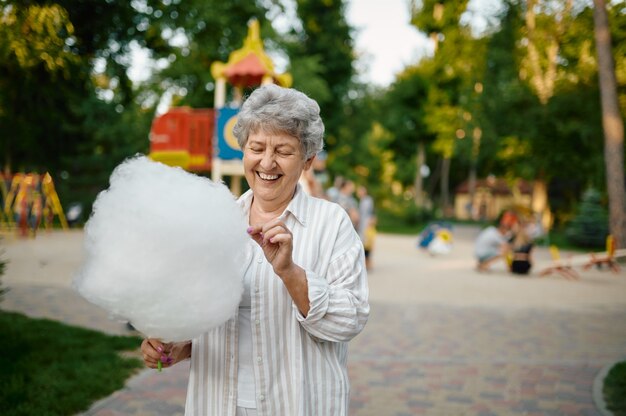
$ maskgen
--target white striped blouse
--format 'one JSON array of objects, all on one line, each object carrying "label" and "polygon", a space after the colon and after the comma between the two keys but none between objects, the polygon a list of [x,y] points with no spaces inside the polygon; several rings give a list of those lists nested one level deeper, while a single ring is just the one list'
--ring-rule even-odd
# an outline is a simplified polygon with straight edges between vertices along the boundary
[{"label": "white striped blouse", "polygon": [[[362,244],[347,214],[339,205],[309,196],[298,186],[295,195],[283,215],[294,240],[293,259],[306,272],[310,309],[306,318],[299,312],[279,277],[274,274],[271,264],[266,260],[260,247],[253,242],[251,254],[252,281],[250,287],[253,355],[256,366],[254,372],[258,416],[343,416],[348,414],[349,396],[349,384],[347,368],[347,343],[363,329],[369,316],[368,289]],[[190,373],[186,403],[185,416],[234,416],[236,411],[237,393],[238,333],[237,316],[220,327],[193,340]],[[248,217],[252,199],[252,191],[247,191],[238,202]]]}]

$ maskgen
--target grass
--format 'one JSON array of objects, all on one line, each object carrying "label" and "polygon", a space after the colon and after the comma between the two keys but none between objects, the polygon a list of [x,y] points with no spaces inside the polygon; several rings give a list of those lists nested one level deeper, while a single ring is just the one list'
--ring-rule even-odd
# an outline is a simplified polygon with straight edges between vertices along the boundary
[{"label": "grass", "polygon": [[143,365],[138,358],[123,358],[118,352],[138,349],[141,341],[139,337],[125,336],[109,336],[96,331],[66,325],[46,319],[32,319],[20,314],[0,311],[0,332],[2,340],[2,353],[0,357],[0,408],[3,416],[34,415],[71,415],[87,409],[94,402],[122,388],[126,379]]},{"label": "grass", "polygon": [[603,391],[606,404],[608,409],[616,416],[626,416],[626,361],[623,361],[614,365],[605,378]]}]

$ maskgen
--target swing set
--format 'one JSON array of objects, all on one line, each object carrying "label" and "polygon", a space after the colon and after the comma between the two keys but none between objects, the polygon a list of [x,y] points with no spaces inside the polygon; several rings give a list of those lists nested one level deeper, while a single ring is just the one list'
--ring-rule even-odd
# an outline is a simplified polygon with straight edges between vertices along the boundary
[{"label": "swing set", "polygon": [[11,230],[16,229],[20,236],[35,236],[38,229],[42,226],[47,230],[52,229],[55,215],[64,230],[69,228],[57,193],[51,176],[47,173],[42,175],[35,173],[18,173],[10,175],[0,173],[0,195],[2,206],[0,213],[0,230]]}]

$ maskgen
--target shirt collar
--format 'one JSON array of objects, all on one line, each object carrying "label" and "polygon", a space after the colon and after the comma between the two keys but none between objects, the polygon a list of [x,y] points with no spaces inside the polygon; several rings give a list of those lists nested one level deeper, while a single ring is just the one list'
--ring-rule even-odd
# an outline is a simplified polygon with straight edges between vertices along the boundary
[{"label": "shirt collar", "polygon": [[[306,214],[310,196],[305,192],[299,184],[297,184],[295,193],[292,199],[283,213],[282,215],[285,219],[291,214],[302,226],[306,226]],[[251,189],[241,195],[237,202],[243,210],[247,218],[249,217],[250,209],[253,198],[253,193]]]}]

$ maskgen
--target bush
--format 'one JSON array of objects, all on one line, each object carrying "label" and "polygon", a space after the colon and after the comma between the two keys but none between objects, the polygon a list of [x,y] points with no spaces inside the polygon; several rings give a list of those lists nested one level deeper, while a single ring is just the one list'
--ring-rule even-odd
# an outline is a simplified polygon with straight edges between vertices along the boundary
[{"label": "bush", "polygon": [[601,204],[601,197],[599,192],[593,189],[588,189],[583,196],[580,205],[574,218],[566,229],[566,237],[570,242],[579,246],[593,248],[603,248],[606,243],[606,238],[609,232],[608,223],[608,215],[605,208]]},{"label": "bush", "polygon": [[605,378],[603,392],[607,408],[616,416],[622,416],[626,415],[626,361],[624,361],[614,365]]},{"label": "bush", "polygon": [[391,202],[377,211],[378,222],[377,228],[383,232],[409,234],[415,234],[419,233],[426,223],[434,219],[433,211],[423,208],[417,207],[412,199],[410,200],[398,200]]}]

